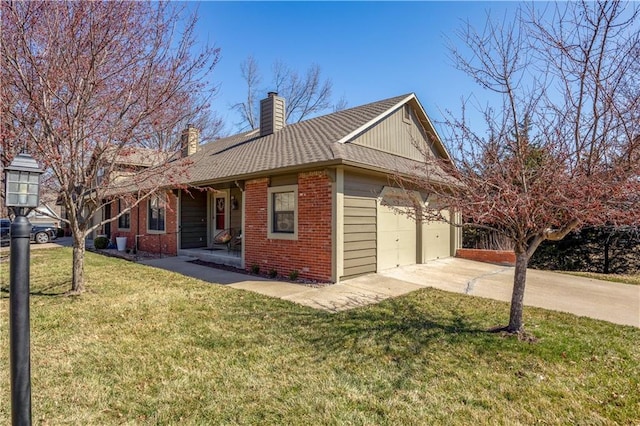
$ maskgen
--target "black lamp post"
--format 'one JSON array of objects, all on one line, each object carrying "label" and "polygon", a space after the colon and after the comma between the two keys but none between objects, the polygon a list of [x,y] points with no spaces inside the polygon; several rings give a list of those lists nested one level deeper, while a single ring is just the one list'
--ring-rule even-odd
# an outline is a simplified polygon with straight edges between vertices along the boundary
[{"label": "black lamp post", "polygon": [[39,178],[43,172],[33,158],[25,153],[20,153],[5,170],[5,205],[13,210],[15,216],[10,229],[11,242],[10,251],[10,352],[12,425],[31,425],[31,391],[30,368],[30,310],[29,303],[30,239],[31,225],[26,216],[30,210],[39,206]]}]

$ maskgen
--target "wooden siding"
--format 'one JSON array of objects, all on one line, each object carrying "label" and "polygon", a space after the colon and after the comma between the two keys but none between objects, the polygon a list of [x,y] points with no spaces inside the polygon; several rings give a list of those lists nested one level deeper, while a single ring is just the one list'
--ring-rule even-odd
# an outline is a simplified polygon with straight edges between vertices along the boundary
[{"label": "wooden siding", "polygon": [[[229,201],[230,205],[229,218],[229,226],[237,231],[242,229],[242,212],[243,194],[241,190],[237,188],[230,189],[230,196]],[[238,208],[234,209],[232,204],[231,197],[235,197],[237,203],[237,207]]]},{"label": "wooden siding", "polygon": [[208,193],[203,191],[191,190],[189,195],[183,191],[181,195],[180,221],[180,248],[185,249],[192,248],[207,247],[207,201]]},{"label": "wooden siding", "polygon": [[269,186],[272,187],[291,185],[298,185],[298,174],[289,174],[287,175],[283,175],[273,176],[270,178],[270,182]]},{"label": "wooden siding", "polygon": [[376,199],[352,196],[344,196],[344,203],[344,278],[367,273],[376,272],[376,237],[377,233],[376,226]]},{"label": "wooden siding", "polygon": [[350,143],[362,145],[382,151],[419,161],[424,160],[424,154],[416,147],[416,143],[427,148],[430,155],[434,155],[434,151],[427,135],[424,129],[415,116],[413,109],[411,111],[409,121],[404,116],[404,106],[379,123],[354,139]]},{"label": "wooden siding", "polygon": [[377,264],[376,254],[377,250],[377,198],[384,186],[389,184],[386,178],[349,171],[345,171],[344,178],[344,201],[343,220],[344,224],[343,255],[344,266],[342,279],[348,278],[368,273],[376,272]]},{"label": "wooden siding", "polygon": [[345,196],[351,196],[365,198],[370,198],[376,200],[384,187],[385,186],[390,184],[389,179],[349,171],[350,172],[345,172],[344,185],[344,192]]}]

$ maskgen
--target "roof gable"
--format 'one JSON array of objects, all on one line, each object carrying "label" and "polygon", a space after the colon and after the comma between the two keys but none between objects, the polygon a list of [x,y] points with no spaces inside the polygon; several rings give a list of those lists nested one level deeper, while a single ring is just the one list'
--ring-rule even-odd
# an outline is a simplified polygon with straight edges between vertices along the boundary
[{"label": "roof gable", "polygon": [[[379,126],[383,121],[392,119],[394,115],[399,116],[404,115],[403,109],[407,106],[410,108],[411,114],[409,118],[404,120],[409,124],[416,124],[421,135],[415,133],[411,134],[409,130],[404,128],[393,129],[387,129],[385,133],[389,136],[389,132],[396,132],[393,136],[409,136],[416,145],[422,142],[428,144],[427,149],[432,149],[436,155],[440,155],[442,158],[451,159],[434,127],[415,94],[411,93],[402,99],[396,104],[392,106],[384,112],[340,139],[337,143],[350,143],[355,141],[362,135]],[[374,145],[365,142],[364,144],[373,148],[385,150],[379,143]],[[392,149],[387,152],[405,156],[400,150],[394,150]],[[414,154],[407,157],[420,161],[421,158],[416,158]],[[406,146],[404,152],[410,151]],[[397,143],[395,140],[390,143]]]}]

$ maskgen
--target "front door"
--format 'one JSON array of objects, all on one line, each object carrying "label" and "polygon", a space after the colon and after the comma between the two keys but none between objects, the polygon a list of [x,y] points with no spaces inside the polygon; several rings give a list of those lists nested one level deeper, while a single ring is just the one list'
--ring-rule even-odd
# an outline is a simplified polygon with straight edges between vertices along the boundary
[{"label": "front door", "polygon": [[212,198],[212,228],[213,232],[212,239],[221,231],[229,228],[228,223],[228,194],[223,192],[219,193],[215,193]]}]

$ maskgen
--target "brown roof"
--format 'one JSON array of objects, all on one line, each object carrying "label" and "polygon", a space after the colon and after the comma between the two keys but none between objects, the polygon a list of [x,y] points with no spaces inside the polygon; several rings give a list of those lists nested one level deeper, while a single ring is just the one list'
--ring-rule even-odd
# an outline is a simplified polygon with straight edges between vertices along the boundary
[{"label": "brown roof", "polygon": [[149,148],[137,147],[122,147],[110,146],[103,152],[103,161],[107,161],[121,165],[132,166],[149,167],[166,162],[175,153],[167,152],[161,152]]},{"label": "brown roof", "polygon": [[[181,179],[183,183],[197,185],[209,182],[239,179],[296,167],[326,164],[347,164],[375,170],[394,171],[412,173],[419,166],[419,162],[363,146],[349,143],[345,138],[355,137],[411,99],[417,101],[414,94],[407,94],[314,118],[286,126],[273,134],[260,137],[259,130],[253,130],[211,142],[201,147],[199,151],[187,158],[189,162],[187,177]],[[180,165],[182,159],[177,162],[176,166]],[[446,155],[443,147],[442,152]]]}]

